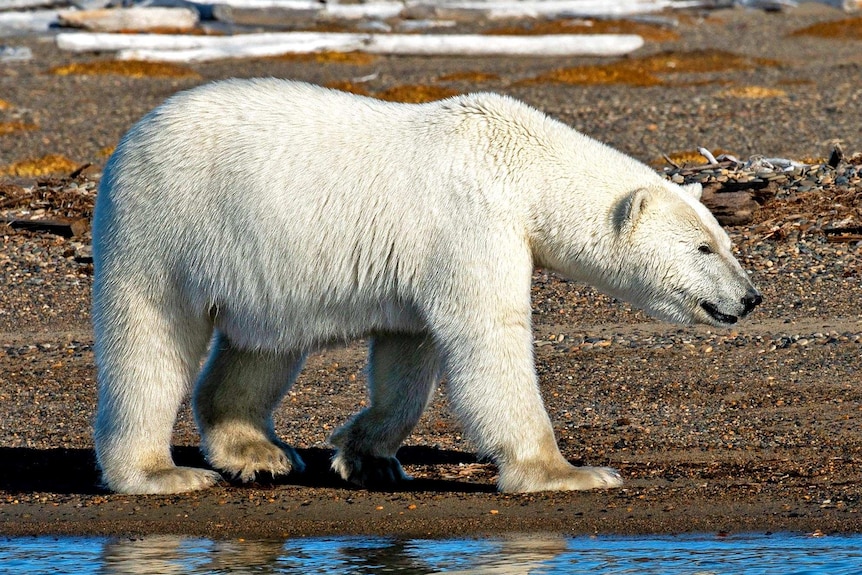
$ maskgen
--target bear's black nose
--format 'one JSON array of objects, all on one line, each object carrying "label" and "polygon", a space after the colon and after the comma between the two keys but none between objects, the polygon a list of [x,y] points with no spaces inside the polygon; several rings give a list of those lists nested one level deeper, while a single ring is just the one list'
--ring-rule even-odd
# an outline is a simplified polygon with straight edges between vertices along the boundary
[{"label": "bear's black nose", "polygon": [[741,300],[744,307],[744,314],[748,314],[750,312],[758,305],[762,302],[762,297],[760,293],[751,288]]}]

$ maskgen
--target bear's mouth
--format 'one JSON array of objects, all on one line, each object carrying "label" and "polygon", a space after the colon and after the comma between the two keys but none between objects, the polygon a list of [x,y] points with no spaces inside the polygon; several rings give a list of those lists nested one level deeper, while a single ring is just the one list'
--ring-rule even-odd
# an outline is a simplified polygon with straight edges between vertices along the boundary
[{"label": "bear's mouth", "polygon": [[738,319],[736,316],[725,314],[719,311],[714,305],[709,302],[703,301],[700,305],[712,318],[719,322],[727,324],[732,324],[736,323]]}]

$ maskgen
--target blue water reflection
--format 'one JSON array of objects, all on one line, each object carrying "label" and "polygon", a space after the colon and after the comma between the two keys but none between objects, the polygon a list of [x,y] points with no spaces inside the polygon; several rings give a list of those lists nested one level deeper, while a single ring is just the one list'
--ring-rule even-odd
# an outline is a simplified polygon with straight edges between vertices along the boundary
[{"label": "blue water reflection", "polygon": [[212,540],[176,536],[156,535],[138,539],[86,537],[32,537],[0,538],[0,573],[21,575],[76,574],[118,575],[123,574],[340,574],[428,574],[432,573],[505,575],[590,573],[595,574],[698,575],[725,574],[792,575],[817,574],[848,575],[862,573],[862,535],[814,537],[794,534],[754,535],[747,534],[719,537],[710,535],[565,537],[552,535],[508,536],[479,539],[428,540],[363,537],[300,538],[285,541],[249,540]]}]

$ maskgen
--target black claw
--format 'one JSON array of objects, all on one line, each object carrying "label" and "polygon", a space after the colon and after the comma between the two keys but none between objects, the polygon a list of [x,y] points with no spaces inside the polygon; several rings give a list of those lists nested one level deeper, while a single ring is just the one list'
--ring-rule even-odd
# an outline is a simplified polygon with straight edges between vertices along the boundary
[{"label": "black claw", "polygon": [[393,457],[386,457],[366,456],[361,459],[361,465],[349,476],[349,482],[357,486],[374,491],[388,491],[397,490],[406,481],[412,479],[404,473],[398,461]]}]

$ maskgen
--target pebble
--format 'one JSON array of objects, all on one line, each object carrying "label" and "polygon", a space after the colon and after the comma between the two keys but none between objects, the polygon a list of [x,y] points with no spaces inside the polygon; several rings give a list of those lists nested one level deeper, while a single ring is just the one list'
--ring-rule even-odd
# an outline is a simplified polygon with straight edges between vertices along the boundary
[{"label": "pebble", "polygon": [[23,62],[33,59],[32,50],[26,46],[14,46],[0,45],[0,62]]},{"label": "pebble", "polygon": [[[862,332],[828,333],[816,332],[801,334],[778,334],[773,337],[733,332],[729,334],[722,333],[705,335],[688,333],[670,334],[665,333],[642,337],[627,335],[615,335],[609,338],[601,338],[588,335],[581,336],[575,335],[568,337],[583,342],[577,345],[566,344],[555,349],[562,353],[573,353],[610,347],[618,347],[661,350],[676,347],[685,348],[692,352],[707,355],[713,353],[718,346],[730,346],[738,348],[749,346],[760,348],[760,353],[782,349],[808,346],[814,343],[819,345],[860,344],[862,340]],[[551,341],[539,341],[535,344],[540,347],[551,344]]]}]

